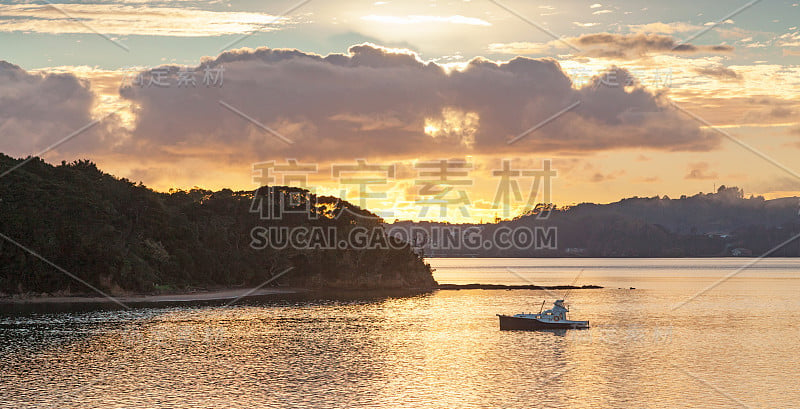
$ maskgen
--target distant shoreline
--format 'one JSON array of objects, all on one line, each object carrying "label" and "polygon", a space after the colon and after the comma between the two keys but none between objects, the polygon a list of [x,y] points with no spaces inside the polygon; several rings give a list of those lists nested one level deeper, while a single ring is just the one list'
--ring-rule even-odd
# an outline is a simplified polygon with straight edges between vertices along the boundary
[{"label": "distant shoreline", "polygon": [[452,255],[426,254],[423,259],[446,259],[450,258],[455,259],[545,259],[573,259],[577,260],[586,259],[746,259],[779,259],[783,258],[790,259],[800,259],[800,256],[769,255],[765,257],[760,255],[743,256],[721,255],[674,256],[661,256],[657,257],[645,256],[585,256],[563,255],[551,255],[529,256],[526,257],[520,256],[509,257],[500,255],[496,256]]},{"label": "distant shoreline", "polygon": [[528,285],[513,285],[491,284],[439,284],[435,289],[442,290],[453,290],[472,289],[495,290],[556,290],[579,289],[600,289],[604,287],[595,285],[585,285],[581,286],[565,285],[546,286]]}]

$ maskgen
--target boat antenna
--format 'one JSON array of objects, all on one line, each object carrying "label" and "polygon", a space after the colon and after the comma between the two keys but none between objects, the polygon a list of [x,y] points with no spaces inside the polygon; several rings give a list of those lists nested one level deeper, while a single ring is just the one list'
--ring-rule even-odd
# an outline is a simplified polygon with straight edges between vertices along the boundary
[{"label": "boat antenna", "polygon": [[582,274],[584,270],[585,269],[581,269],[579,273],[575,278],[571,284],[570,283],[570,288],[567,289],[563,298],[565,301],[567,298],[567,296],[572,289],[575,285]]},{"label": "boat antenna", "polygon": [[539,314],[541,314],[543,310],[544,305],[545,305],[546,300],[547,299],[543,300],[543,302],[540,308],[540,310]]}]

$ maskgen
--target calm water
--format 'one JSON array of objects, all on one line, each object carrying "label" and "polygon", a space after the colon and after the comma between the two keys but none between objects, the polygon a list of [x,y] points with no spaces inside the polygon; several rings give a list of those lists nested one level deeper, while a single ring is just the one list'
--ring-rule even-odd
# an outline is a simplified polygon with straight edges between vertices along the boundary
[{"label": "calm water", "polygon": [[500,332],[495,314],[538,310],[542,300],[563,296],[565,292],[484,290],[447,291],[411,297],[368,297],[332,300],[301,296],[275,298],[234,306],[178,306],[117,311],[99,310],[55,313],[11,312],[0,313],[0,406],[9,408],[134,407],[212,408],[225,407],[464,407],[663,408],[686,407],[800,407],[800,260],[780,259],[762,261],[676,309],[682,302],[748,263],[749,259],[552,259],[430,259],[442,283],[567,284],[599,284],[605,289],[572,291],[566,296],[574,319],[590,319],[591,330],[558,332]]}]

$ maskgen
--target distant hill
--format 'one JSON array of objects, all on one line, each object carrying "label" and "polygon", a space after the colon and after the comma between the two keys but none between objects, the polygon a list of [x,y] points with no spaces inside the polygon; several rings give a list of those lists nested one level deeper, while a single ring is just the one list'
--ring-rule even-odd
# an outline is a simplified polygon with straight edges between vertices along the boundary
[{"label": "distant hill", "polygon": [[683,196],[678,199],[663,197],[642,198],[634,197],[606,205],[582,204],[567,209],[570,217],[594,216],[609,217],[619,216],[643,221],[649,224],[658,225],[673,233],[682,234],[730,234],[740,229],[750,226],[776,227],[785,224],[799,221],[800,199],[796,197],[767,200],[760,196],[745,198],[743,192],[738,187],[727,187],[723,185],[715,193],[699,194],[692,196]]},{"label": "distant hill", "polygon": [[[189,191],[158,193],[142,185],[104,173],[90,161],[79,161],[53,166],[36,158],[0,179],[0,232],[58,266],[97,287],[110,293],[170,291],[191,288],[258,285],[290,267],[290,271],[270,284],[304,287],[361,288],[430,288],[435,285],[430,268],[404,242],[385,249],[360,249],[349,247],[334,249],[254,249],[250,247],[252,229],[257,226],[272,227],[339,228],[343,234],[355,228],[367,229],[380,228],[380,220],[373,214],[333,197],[316,197],[301,189],[274,186],[277,191],[295,195],[304,211],[288,214],[279,220],[264,220],[252,211],[255,193],[263,201],[269,201],[265,187],[256,192],[236,192],[226,189],[217,192],[196,188]],[[73,294],[91,292],[88,288],[5,239],[0,237],[0,292],[7,294],[30,293]],[[0,174],[22,161],[0,154]]]},{"label": "distant hill", "polygon": [[[760,255],[800,232],[800,197],[766,200],[761,196],[745,198],[739,188],[721,186],[717,192],[673,199],[666,197],[639,198],[635,197],[608,204],[585,203],[569,207],[551,209],[549,218],[540,218],[546,213],[542,207],[512,220],[489,224],[452,225],[444,223],[424,223],[402,222],[390,225],[404,229],[419,228],[431,232],[449,227],[457,227],[463,231],[468,228],[479,229],[481,241],[492,241],[499,230],[526,228],[552,229],[557,237],[555,248],[493,248],[470,249],[459,248],[449,249],[429,240],[422,249],[427,255],[446,256],[512,257],[556,257],[573,256],[596,257],[700,257],[705,256]],[[774,252],[773,256],[800,256],[800,239]]]}]

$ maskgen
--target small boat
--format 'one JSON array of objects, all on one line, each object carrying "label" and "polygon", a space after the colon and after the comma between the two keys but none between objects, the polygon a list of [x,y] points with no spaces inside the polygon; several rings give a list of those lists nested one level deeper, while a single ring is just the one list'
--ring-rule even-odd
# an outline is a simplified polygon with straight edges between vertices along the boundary
[{"label": "small boat", "polygon": [[[530,330],[553,329],[582,329],[589,328],[589,321],[572,321],[567,318],[568,309],[564,304],[564,300],[556,300],[552,309],[541,311],[538,314],[526,313],[517,314],[512,316],[497,314],[499,318],[501,330]],[[544,306],[544,301],[542,307]]]}]

